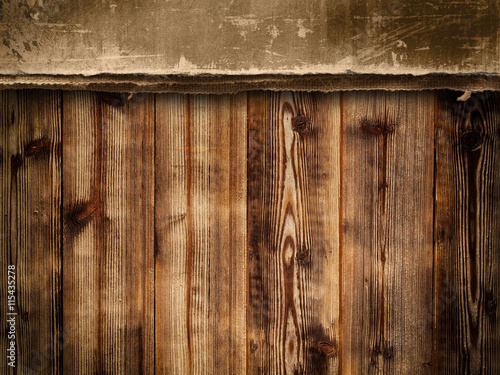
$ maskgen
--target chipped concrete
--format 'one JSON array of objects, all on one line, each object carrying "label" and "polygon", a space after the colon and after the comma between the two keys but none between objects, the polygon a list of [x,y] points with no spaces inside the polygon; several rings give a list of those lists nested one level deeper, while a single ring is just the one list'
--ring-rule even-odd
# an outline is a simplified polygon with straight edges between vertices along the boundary
[{"label": "chipped concrete", "polygon": [[359,3],[353,0],[310,0],[206,0],[202,1],[160,0],[13,0],[0,2],[0,74],[80,74],[89,75],[101,73],[187,74],[338,73],[354,72],[387,74],[466,73],[500,73],[499,5],[496,0],[453,1],[385,0],[378,2]]},{"label": "chipped concrete", "polygon": [[306,38],[308,33],[313,33],[313,31],[305,27],[304,24],[305,20],[301,19],[299,19],[298,21],[297,19],[297,24],[298,30],[297,35],[301,38]]}]

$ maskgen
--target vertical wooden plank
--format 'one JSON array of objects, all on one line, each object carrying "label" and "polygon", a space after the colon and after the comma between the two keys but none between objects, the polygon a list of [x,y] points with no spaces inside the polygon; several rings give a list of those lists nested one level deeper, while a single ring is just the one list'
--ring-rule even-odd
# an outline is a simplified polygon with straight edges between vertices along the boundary
[{"label": "vertical wooden plank", "polygon": [[156,373],[203,374],[246,373],[246,290],[247,286],[246,261],[246,94],[234,96],[199,96],[161,95],[157,96],[155,227],[156,237]]},{"label": "vertical wooden plank", "polygon": [[343,93],[342,208],[342,330],[343,344],[341,348],[342,368],[345,373],[372,373],[417,374],[430,372],[432,332],[433,193],[433,138],[434,102],[432,93],[401,92],[397,93],[371,92]]},{"label": "vertical wooden plank", "polygon": [[263,373],[323,373],[336,374],[339,369],[338,347],[339,343],[339,183],[340,117],[339,94],[259,93],[250,94],[248,116],[248,196],[249,264],[248,341],[249,349],[248,372],[252,374]]},{"label": "vertical wooden plank", "polygon": [[500,373],[500,326],[498,322],[498,303],[500,296],[500,128],[499,94],[488,92],[475,94],[465,103],[456,102],[457,95],[449,92],[441,92],[438,97],[438,120],[436,128],[436,210],[435,233],[434,350],[432,363],[435,373],[480,373],[495,374]]},{"label": "vertical wooden plank", "polygon": [[142,95],[127,99],[127,95],[103,94],[84,92],[65,92],[63,99],[63,188],[64,224],[63,229],[64,265],[64,331],[66,343],[64,351],[64,371],[72,373],[106,373],[127,374],[152,373],[154,366],[154,170],[154,95]]},{"label": "vertical wooden plank", "polygon": [[[3,321],[0,326],[1,372],[11,374],[51,374],[60,372],[61,293],[60,205],[61,162],[60,147],[61,137],[60,92],[31,90],[27,91],[0,91],[1,151],[0,163],[2,168],[1,225],[1,290],[2,311],[13,315],[2,314]],[[7,310],[7,288],[8,265],[15,265],[15,299],[14,310]],[[15,341],[15,368],[7,366],[7,350],[11,341]],[[15,339],[11,340],[7,336],[11,331],[6,319],[14,319]]]},{"label": "vertical wooden plank", "polygon": [[155,163],[155,323],[155,368],[157,374],[189,374],[190,364],[190,333],[187,326],[188,306],[186,299],[189,295],[187,282],[188,238],[191,234],[187,219],[188,209],[187,173],[192,168],[185,162],[188,151],[186,142],[190,139],[186,133],[189,118],[188,103],[188,95],[156,95]]}]

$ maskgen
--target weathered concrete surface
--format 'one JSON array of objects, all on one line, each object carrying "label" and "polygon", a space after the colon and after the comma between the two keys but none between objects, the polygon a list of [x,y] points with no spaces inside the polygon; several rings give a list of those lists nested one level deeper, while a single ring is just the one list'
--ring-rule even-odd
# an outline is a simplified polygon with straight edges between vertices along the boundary
[{"label": "weathered concrete surface", "polygon": [[338,73],[351,72],[392,74],[459,73],[500,73],[499,5],[497,0],[447,1],[406,0],[402,1],[389,0],[360,2],[353,0],[122,0],[5,0],[0,3],[0,74],[79,74],[116,73],[177,74]]}]

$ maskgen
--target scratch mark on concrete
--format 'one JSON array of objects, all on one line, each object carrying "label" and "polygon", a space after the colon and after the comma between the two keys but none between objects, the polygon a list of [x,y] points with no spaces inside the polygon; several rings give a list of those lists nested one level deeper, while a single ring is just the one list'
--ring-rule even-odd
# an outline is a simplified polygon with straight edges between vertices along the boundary
[{"label": "scratch mark on concrete", "polygon": [[226,17],[226,21],[237,27],[239,32],[241,36],[246,37],[249,32],[253,32],[257,30],[259,26],[259,24],[263,22],[262,19],[258,19],[255,15],[249,15],[244,17],[238,16],[230,16]]}]

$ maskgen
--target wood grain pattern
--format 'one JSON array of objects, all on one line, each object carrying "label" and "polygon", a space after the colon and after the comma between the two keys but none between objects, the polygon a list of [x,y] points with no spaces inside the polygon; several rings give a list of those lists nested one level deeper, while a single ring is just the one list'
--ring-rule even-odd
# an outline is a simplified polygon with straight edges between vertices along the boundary
[{"label": "wood grain pattern", "polygon": [[[500,372],[500,329],[497,321],[500,284],[500,93],[477,93],[461,104],[451,92],[365,92],[331,93],[250,92],[232,96],[139,95],[48,91],[0,91],[1,237],[0,301],[7,301],[7,264],[17,266],[17,369],[12,374],[440,374],[495,374]],[[1,308],[0,350],[6,352],[5,304]],[[1,355],[0,373],[7,373],[6,356]]]},{"label": "wood grain pattern", "polygon": [[342,330],[343,334],[342,368],[345,373],[375,373],[414,374],[430,372],[432,332],[432,262],[433,256],[432,239],[433,217],[433,135],[434,103],[433,96],[428,93],[373,93],[347,93],[343,95],[342,204]]},{"label": "wood grain pattern", "polygon": [[128,101],[127,95],[96,94],[87,92],[70,92],[64,94],[63,129],[63,161],[64,247],[63,270],[64,335],[66,345],[64,349],[64,372],[120,374],[152,373],[154,366],[154,129],[154,97],[150,95],[135,97]]},{"label": "wood grain pattern", "polygon": [[498,104],[500,97],[498,93],[485,92],[475,94],[466,103],[455,103],[456,94],[440,93],[438,100],[438,120],[436,128],[436,183],[435,272],[434,310],[435,324],[433,367],[437,373],[482,373],[495,374],[500,372],[500,327],[498,323],[498,302],[500,298],[500,179],[498,175],[500,171],[500,108]]},{"label": "wood grain pattern", "polygon": [[160,95],[157,99],[155,228],[156,234],[156,373],[197,374],[226,374],[246,372],[246,182],[246,95],[216,97],[200,96]]},{"label": "wood grain pattern", "polygon": [[314,95],[285,93],[267,94],[257,93],[249,97],[248,211],[249,241],[249,292],[248,317],[249,373],[338,373],[339,318],[339,239],[338,232],[339,130],[340,114],[337,95]]},{"label": "wood grain pattern", "polygon": [[[2,373],[17,374],[37,373],[42,374],[51,374],[60,372],[61,345],[59,339],[62,321],[61,281],[60,210],[61,156],[60,152],[61,132],[60,92],[36,91],[2,91],[0,95],[1,154],[2,178],[1,235],[0,240],[2,251],[1,285],[2,317],[0,346],[2,353],[0,364]],[[3,314],[7,312],[7,265],[15,265],[16,283],[15,325],[16,329],[16,368],[7,367],[7,318],[14,317]]]}]

